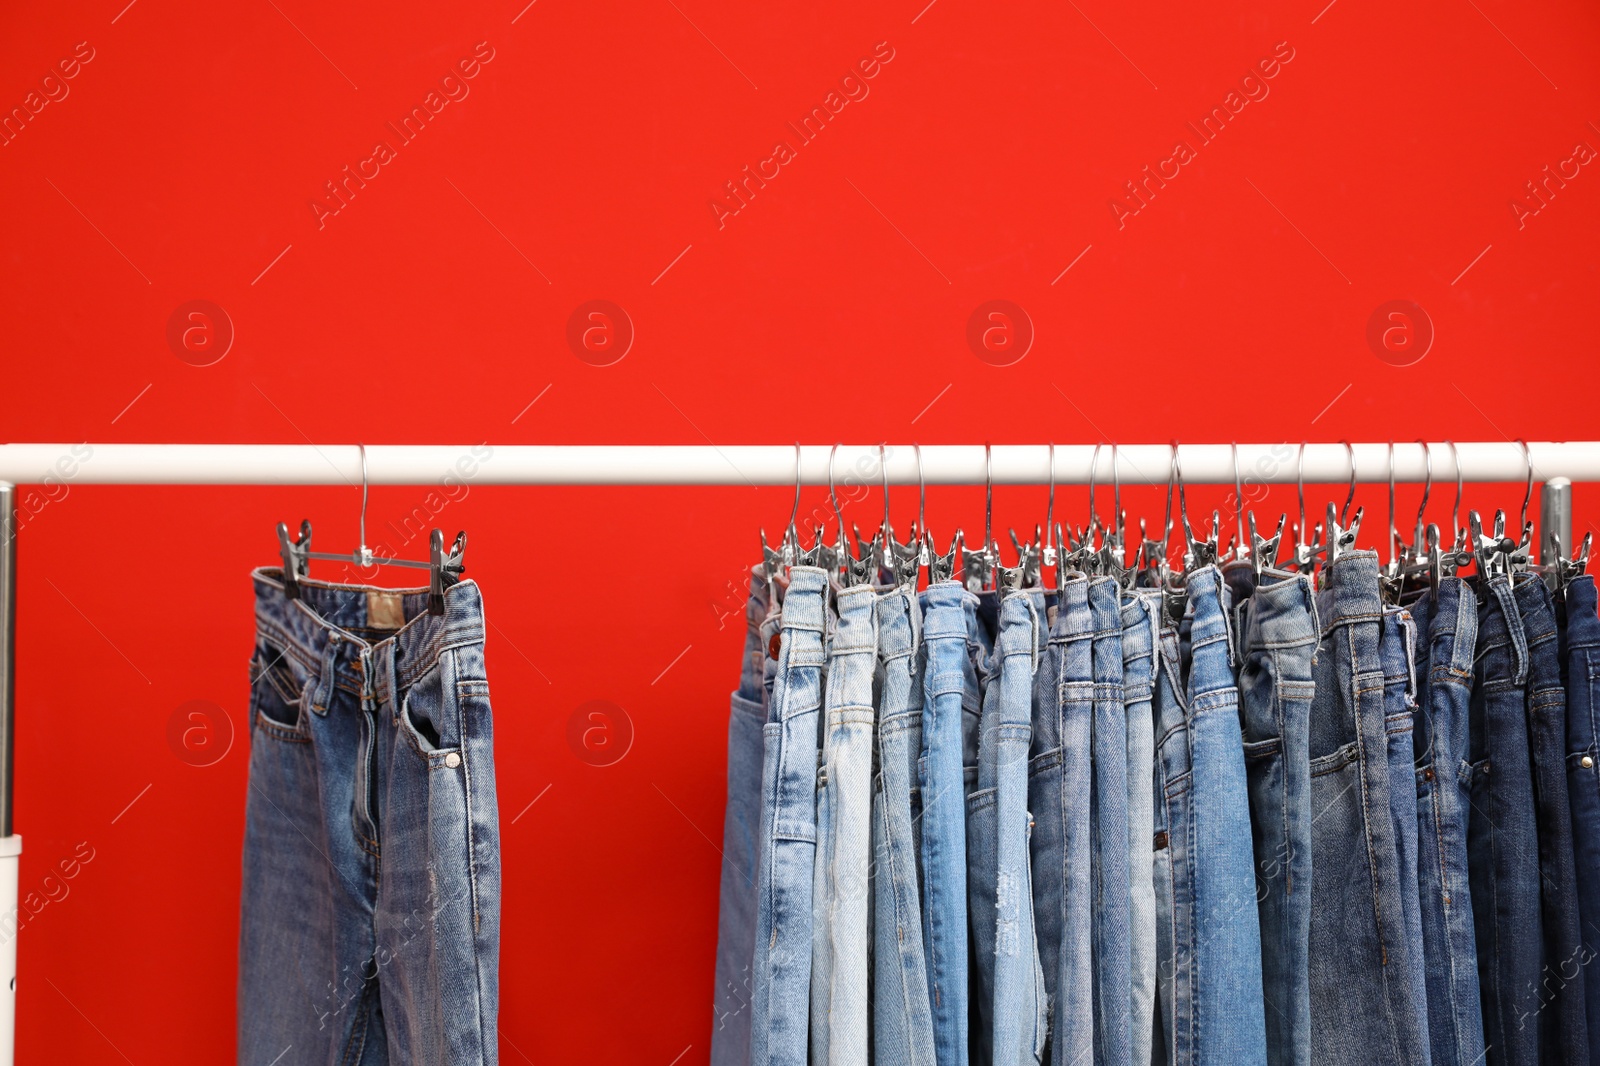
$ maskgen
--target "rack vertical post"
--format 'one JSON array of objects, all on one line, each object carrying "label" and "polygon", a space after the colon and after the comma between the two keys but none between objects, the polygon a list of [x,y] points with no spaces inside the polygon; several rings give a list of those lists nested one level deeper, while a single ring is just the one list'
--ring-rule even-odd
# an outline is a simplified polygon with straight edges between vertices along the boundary
[{"label": "rack vertical post", "polygon": [[21,837],[13,833],[13,798],[16,588],[17,564],[16,486],[0,480],[0,1066],[12,1066],[14,1059],[15,996],[17,964],[17,935],[20,918],[18,897]]},{"label": "rack vertical post", "polygon": [[1573,552],[1572,482],[1567,477],[1554,477],[1542,483],[1540,495],[1540,563],[1548,567],[1545,573],[1545,580],[1554,589],[1557,578],[1556,564],[1564,553],[1570,558]]}]

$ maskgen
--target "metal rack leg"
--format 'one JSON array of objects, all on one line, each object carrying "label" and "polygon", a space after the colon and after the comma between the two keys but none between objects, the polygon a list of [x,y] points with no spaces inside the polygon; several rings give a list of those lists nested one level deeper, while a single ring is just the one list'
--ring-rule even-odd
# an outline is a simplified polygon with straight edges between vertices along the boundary
[{"label": "metal rack leg", "polygon": [[1554,590],[1557,571],[1553,564],[1565,553],[1569,558],[1573,551],[1572,483],[1567,477],[1556,477],[1542,483],[1540,497],[1540,563],[1549,567],[1545,573],[1545,580]]},{"label": "metal rack leg", "polygon": [[13,833],[14,695],[16,592],[16,488],[10,483],[0,482],[0,1066],[12,1066],[14,1059],[14,1039],[19,883],[21,837]]}]

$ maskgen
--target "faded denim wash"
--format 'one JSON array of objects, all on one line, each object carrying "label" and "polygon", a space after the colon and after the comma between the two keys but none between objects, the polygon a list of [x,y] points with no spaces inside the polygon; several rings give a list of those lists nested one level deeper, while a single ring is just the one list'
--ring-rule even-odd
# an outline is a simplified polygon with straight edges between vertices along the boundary
[{"label": "faded denim wash", "polygon": [[[1383,613],[1376,552],[1351,550],[1324,568],[1325,584],[1316,603],[1323,634],[1312,672],[1315,686],[1310,723],[1313,870],[1309,978],[1311,993],[1311,1061],[1319,1066],[1408,1066],[1427,1061],[1427,1031],[1414,996],[1409,953],[1422,947],[1407,940],[1390,793],[1391,785],[1385,724],[1384,675],[1380,646]],[[1409,769],[1397,787],[1414,788]]]},{"label": "faded denim wash", "polygon": [[1157,939],[1154,876],[1154,727],[1151,704],[1157,668],[1155,645],[1159,635],[1159,595],[1143,590],[1125,594],[1121,605],[1124,702],[1127,714],[1127,736],[1130,881],[1130,965],[1131,979],[1130,1042],[1132,1062],[1140,1066],[1152,1062],[1152,1027],[1154,1023]]},{"label": "faded denim wash", "polygon": [[1032,591],[1012,591],[1001,602],[992,676],[985,690],[981,718],[976,788],[968,795],[968,880],[975,979],[972,1062],[1000,1066],[1032,1066],[1040,1061],[1046,1040],[1046,1000],[1035,935],[1029,864],[1027,781],[1034,673],[1041,649],[1043,595]]},{"label": "faded denim wash", "polygon": [[874,977],[872,1005],[874,1061],[881,1066],[935,1066],[935,1052],[921,909],[920,853],[922,822],[921,794],[917,779],[923,716],[921,609],[915,590],[902,586],[883,592],[877,603],[879,633],[878,774],[873,800],[874,857]]},{"label": "faded denim wash", "polygon": [[761,851],[757,879],[757,916],[752,995],[752,1065],[760,1066],[807,1066],[812,949],[812,903],[817,841],[816,825],[819,712],[823,696],[828,575],[824,568],[792,567],[784,600],[779,658],[764,737]]},{"label": "faded denim wash", "polygon": [[1030,750],[1028,798],[1035,825],[1030,843],[1035,920],[1045,985],[1050,1006],[1049,1061],[1056,1066],[1092,1066],[1095,1027],[1092,954],[1091,792],[1092,784],[1091,746],[1093,715],[1092,621],[1088,579],[1080,573],[1066,577],[1061,597],[1054,607],[1049,642],[1035,678],[1034,716]]},{"label": "faded denim wash", "polygon": [[1418,813],[1418,880],[1427,986],[1429,1034],[1432,1066],[1473,1066],[1484,1059],[1484,1034],[1471,894],[1468,878],[1468,819],[1469,815],[1468,716],[1478,618],[1477,599],[1464,578],[1442,578],[1436,591],[1427,591],[1410,608],[1418,629],[1418,706],[1415,717],[1416,774]]},{"label": "faded denim wash", "polygon": [[1129,838],[1127,710],[1124,703],[1120,585],[1109,576],[1091,579],[1089,597],[1093,630],[1092,651],[1093,688],[1091,836],[1094,905],[1092,929],[1095,976],[1097,1066],[1129,1066],[1131,1059],[1131,891],[1127,842]]},{"label": "faded denim wash", "polygon": [[1261,583],[1239,607],[1243,653],[1239,679],[1246,773],[1249,784],[1261,944],[1268,1063],[1272,1066],[1310,1066],[1310,996],[1308,966],[1312,877],[1309,723],[1314,687],[1312,672],[1320,634],[1313,587],[1307,576],[1264,568]]},{"label": "faded denim wash", "polygon": [[249,791],[244,842],[238,997],[238,1062],[252,1065],[293,1053],[294,1062],[493,1066],[497,1059],[500,862],[489,692],[484,661],[485,616],[477,583],[465,580],[445,590],[443,616],[427,613],[427,589],[389,590],[300,579],[299,599],[286,599],[279,570],[255,570],[257,641],[251,672]]},{"label": "faded denim wash", "polygon": [[1509,580],[1503,575],[1494,575],[1480,589],[1478,640],[1470,709],[1470,765],[1469,868],[1488,1064],[1492,1066],[1532,1066],[1539,1062],[1539,982],[1544,964],[1537,825],[1525,697],[1528,661],[1525,631]]},{"label": "faded denim wash", "polygon": [[1156,883],[1158,942],[1158,995],[1163,1061],[1180,1066],[1265,1066],[1266,1052],[1259,925],[1254,880],[1248,793],[1226,588],[1218,568],[1206,565],[1187,578],[1186,640],[1176,626],[1164,625],[1161,634],[1162,671],[1154,703],[1156,744]]},{"label": "faded denim wash", "polygon": [[1586,1011],[1586,982],[1573,845],[1571,808],[1566,771],[1566,696],[1562,685],[1557,624],[1550,592],[1540,576],[1526,572],[1514,578],[1514,591],[1527,642],[1529,671],[1526,689],[1526,709],[1536,808],[1545,963],[1540,979],[1540,1062],[1560,1066],[1590,1066],[1590,1049]]}]

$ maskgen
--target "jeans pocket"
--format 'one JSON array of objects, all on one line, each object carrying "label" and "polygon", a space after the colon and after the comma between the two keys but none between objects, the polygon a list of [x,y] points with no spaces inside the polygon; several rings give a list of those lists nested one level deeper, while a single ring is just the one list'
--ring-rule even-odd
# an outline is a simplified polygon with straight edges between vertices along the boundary
[{"label": "jeans pocket", "polygon": [[405,694],[397,715],[397,726],[412,748],[425,758],[457,751],[458,742],[456,686],[445,684],[442,670],[437,665],[415,681]]},{"label": "jeans pocket", "polygon": [[304,739],[299,727],[308,679],[303,677],[285,653],[263,642],[258,646],[250,665],[251,692],[250,717],[252,727],[260,727],[263,732],[284,739]]}]

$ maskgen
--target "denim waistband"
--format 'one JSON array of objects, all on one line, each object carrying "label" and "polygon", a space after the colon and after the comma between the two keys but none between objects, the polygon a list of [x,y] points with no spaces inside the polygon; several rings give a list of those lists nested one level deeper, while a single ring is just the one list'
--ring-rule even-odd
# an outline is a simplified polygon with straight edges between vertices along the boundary
[{"label": "denim waistband", "polygon": [[[828,586],[828,572],[822,568],[795,566],[790,569],[789,586],[785,596],[782,624],[784,630],[803,630],[824,633],[826,628],[826,593]],[[806,594],[799,597],[789,595],[798,591]]]},{"label": "denim waistband", "polygon": [[[1150,698],[1152,688],[1158,669],[1154,648],[1159,640],[1160,594],[1155,590],[1141,589],[1128,593],[1121,602],[1122,648],[1124,667],[1125,701],[1131,703]],[[1146,661],[1146,667],[1131,675],[1128,671],[1142,659]]]},{"label": "denim waistband", "polygon": [[1430,677],[1442,681],[1459,681],[1471,678],[1478,627],[1478,605],[1476,596],[1464,578],[1451,577],[1440,579],[1437,591],[1429,590],[1419,602],[1419,610],[1426,612],[1426,638]]},{"label": "denim waistband", "polygon": [[1037,670],[1040,647],[1040,605],[1032,590],[1013,590],[1006,594],[1000,603],[1000,624],[997,642],[997,657],[1002,660],[1014,657],[1029,656],[1030,674]]},{"label": "denim waistband", "polygon": [[1506,575],[1498,574],[1490,577],[1483,585],[1481,592],[1477,655],[1480,659],[1486,653],[1494,649],[1509,648],[1512,655],[1511,683],[1520,685],[1526,682],[1528,663],[1527,640],[1515,594]]},{"label": "denim waistband", "polygon": [[[924,619],[923,638],[927,641],[960,639],[964,643],[967,638],[968,626],[962,609],[969,598],[976,603],[976,597],[957,581],[944,581],[929,586],[919,594]],[[936,608],[958,608],[952,612]]]},{"label": "denim waistband", "polygon": [[914,655],[920,643],[922,626],[922,613],[914,590],[905,586],[896,586],[880,593],[876,607],[878,622],[878,655],[880,660],[886,663]]},{"label": "denim waistband", "polygon": [[[375,586],[335,584],[301,577],[298,600],[285,597],[281,568],[263,567],[253,571],[258,636],[282,654],[299,662],[310,675],[320,679],[313,703],[319,711],[328,705],[335,685],[368,695],[404,689],[434,666],[444,648],[483,642],[484,624],[481,596],[475,581],[463,580],[445,590],[445,612],[441,617],[427,613],[428,588],[386,589]],[[390,669],[368,670],[363,664],[379,656],[392,663]]]},{"label": "denim waistband", "polygon": [[1597,602],[1600,598],[1593,576],[1585,574],[1574,579],[1565,591],[1567,627],[1567,646],[1573,648],[1600,645],[1600,617],[1597,613]]},{"label": "denim waistband", "polygon": [[877,655],[877,593],[871,586],[859,585],[840,590],[836,595],[837,620],[831,644],[830,660],[843,656],[864,654]]},{"label": "denim waistband", "polygon": [[1261,581],[1243,608],[1244,623],[1243,642],[1247,647],[1257,649],[1289,649],[1319,642],[1321,632],[1315,592],[1309,575],[1263,568]]},{"label": "denim waistband", "polygon": [[1362,621],[1380,621],[1383,613],[1377,551],[1361,550],[1342,555],[1323,570],[1327,584],[1318,595],[1318,610],[1321,620],[1322,634],[1325,638],[1335,627]]},{"label": "denim waistband", "polygon": [[1551,594],[1541,577],[1533,573],[1525,573],[1516,576],[1512,586],[1529,645],[1556,637],[1557,626]]},{"label": "denim waistband", "polygon": [[1065,579],[1055,608],[1056,618],[1050,637],[1051,643],[1064,643],[1070,640],[1083,639],[1092,639],[1094,632],[1094,623],[1089,599],[1090,581],[1084,574],[1072,574]]},{"label": "denim waistband", "polygon": [[1188,608],[1191,617],[1189,643],[1191,664],[1189,678],[1190,704],[1198,710],[1210,705],[1207,696],[1214,693],[1225,695],[1234,691],[1235,682],[1230,668],[1238,663],[1232,630],[1228,617],[1226,585],[1219,569],[1213,564],[1192,572],[1187,578]]}]

